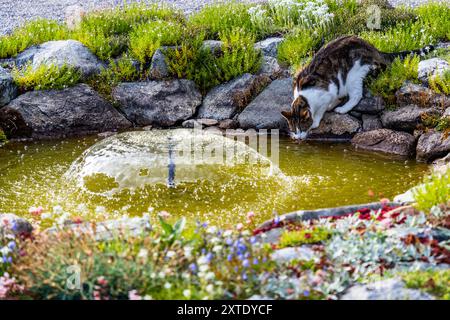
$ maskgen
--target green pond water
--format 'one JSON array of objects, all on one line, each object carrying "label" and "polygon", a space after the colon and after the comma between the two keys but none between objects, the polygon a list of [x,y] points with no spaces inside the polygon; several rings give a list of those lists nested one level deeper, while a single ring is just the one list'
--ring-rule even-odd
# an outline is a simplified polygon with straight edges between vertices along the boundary
[{"label": "green pond water", "polygon": [[[174,218],[184,216],[225,226],[245,222],[247,213],[254,210],[257,223],[272,218],[275,212],[280,214],[302,209],[313,209],[375,201],[384,197],[391,198],[417,184],[428,171],[428,167],[415,161],[398,159],[379,154],[356,151],[348,144],[316,142],[298,144],[280,136],[279,145],[279,168],[247,146],[236,153],[238,161],[228,164],[184,161],[177,153],[174,162],[175,179],[172,188],[167,185],[168,167],[167,145],[177,152],[185,144],[183,139],[190,135],[188,130],[179,130],[175,136],[168,135],[168,130],[127,133],[101,140],[98,136],[57,141],[19,142],[10,143],[0,149],[0,212],[7,212],[27,216],[30,207],[42,206],[46,212],[51,212],[56,205],[75,216],[104,219],[125,215],[157,214],[160,210],[170,212]],[[208,136],[198,145],[202,148],[222,143],[226,138]],[[254,157],[256,162],[249,163],[249,157]],[[233,147],[242,147],[242,143]]]}]

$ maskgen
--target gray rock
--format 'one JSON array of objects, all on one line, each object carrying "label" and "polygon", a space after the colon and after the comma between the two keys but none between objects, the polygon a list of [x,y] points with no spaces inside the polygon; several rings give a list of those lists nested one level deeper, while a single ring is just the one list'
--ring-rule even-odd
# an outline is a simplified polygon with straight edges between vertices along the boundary
[{"label": "gray rock", "polygon": [[166,61],[166,57],[164,53],[163,52],[164,48],[160,48],[155,51],[155,52],[152,58],[149,70],[149,76],[151,79],[158,80],[164,79],[169,77],[169,72],[168,67]]},{"label": "gray rock", "polygon": [[203,126],[194,119],[189,119],[187,120],[182,123],[182,127],[185,128],[193,128],[197,127],[200,128]]},{"label": "gray rock", "polygon": [[406,288],[404,283],[401,279],[393,278],[362,285],[356,285],[347,290],[347,292],[340,298],[343,300],[435,300],[432,296],[419,290]]},{"label": "gray rock", "polygon": [[349,138],[361,130],[361,122],[357,119],[347,114],[340,114],[332,112],[327,112],[324,116],[318,128],[312,130],[310,136],[312,138],[317,137],[333,137],[340,136]]},{"label": "gray rock", "polygon": [[373,115],[363,114],[362,117],[363,127],[363,131],[370,131],[375,130],[382,129],[382,123],[380,119],[377,115]]},{"label": "gray rock", "polygon": [[428,116],[439,115],[443,112],[437,108],[423,108],[416,105],[407,105],[392,111],[388,110],[384,111],[381,117],[381,120],[384,127],[396,130],[411,132],[413,132],[422,121],[422,117],[426,115]]},{"label": "gray rock", "polygon": [[356,119],[362,120],[362,116],[363,114],[359,112],[355,111],[351,110],[353,111],[351,111],[347,113],[353,117],[358,118]]},{"label": "gray rock", "polygon": [[206,48],[210,49],[211,53],[215,55],[220,55],[222,52],[223,41],[213,40],[206,40],[204,41],[203,42],[202,47],[206,49]]},{"label": "gray rock", "polygon": [[416,105],[420,107],[426,108],[435,107],[443,110],[446,108],[450,107],[450,97],[443,95],[436,94],[435,92],[428,88],[421,85],[413,84],[407,81],[396,93],[396,100],[399,107],[404,107],[410,105]]},{"label": "gray rock", "polygon": [[193,81],[181,79],[183,80],[157,81],[126,83],[122,83],[113,89],[112,96],[121,104],[120,108],[129,120],[139,126],[145,126],[150,125],[162,127],[172,126],[190,118],[195,114],[197,108],[201,103],[202,97],[195,85]]},{"label": "gray rock", "polygon": [[33,68],[37,68],[43,64],[49,65],[52,64],[60,67],[66,64],[71,66],[81,71],[84,77],[86,78],[94,74],[99,73],[104,65],[92,52],[79,41],[71,40],[61,40],[57,41],[50,41],[37,46],[32,47],[19,54],[16,59],[18,65],[22,65],[31,61]]},{"label": "gray rock", "polygon": [[239,125],[239,124],[236,120],[232,119],[226,119],[221,121],[220,120],[219,127],[221,129],[236,129]]},{"label": "gray rock", "polygon": [[360,149],[372,151],[377,151],[392,154],[403,156],[410,156],[414,154],[415,138],[411,134],[404,132],[399,132],[388,129],[380,129],[371,131],[359,133],[354,136],[351,142],[353,146]]},{"label": "gray rock", "polygon": [[377,114],[384,110],[385,108],[385,104],[383,98],[379,97],[365,97],[360,101],[356,107],[352,109],[352,111],[361,112],[359,113],[368,114]]},{"label": "gray rock", "polygon": [[292,78],[284,78],[286,79],[275,80],[246,107],[242,113],[238,116],[238,120],[240,127],[246,129],[250,128],[261,129],[280,129],[286,131],[288,128],[286,121],[281,115],[281,111],[288,111],[292,102]]},{"label": "gray rock", "polygon": [[265,76],[255,76],[247,73],[237,78],[213,88],[205,97],[203,103],[199,109],[198,114],[198,118],[207,118],[219,120],[229,119],[245,108],[248,104],[267,84],[271,80]]},{"label": "gray rock", "polygon": [[450,117],[450,107],[448,108],[447,108],[443,114],[443,116],[448,117]]},{"label": "gray rock", "polygon": [[64,230],[73,232],[76,236],[87,235],[94,236],[97,241],[103,241],[110,240],[117,236],[126,236],[135,237],[140,236],[151,231],[152,229],[149,217],[126,217],[118,220],[112,220],[96,223],[87,222],[79,224],[70,223],[62,228],[54,227],[47,229],[46,232],[53,233],[57,233]]},{"label": "gray rock", "polygon": [[272,80],[285,76],[288,76],[288,71],[282,68],[279,64],[276,58],[275,58],[268,56],[263,56],[263,60],[261,64],[261,66],[257,73],[259,75],[265,75],[269,76]]},{"label": "gray rock", "polygon": [[0,214],[0,234],[10,233],[16,236],[28,236],[32,233],[33,229],[31,223],[24,219],[13,214]]},{"label": "gray rock", "polygon": [[18,92],[17,87],[14,83],[13,79],[10,73],[5,69],[0,66],[0,108],[5,105],[7,104],[17,96]]},{"label": "gray rock", "polygon": [[427,85],[429,77],[438,75],[441,76],[445,71],[450,70],[450,64],[445,60],[438,58],[434,58],[425,60],[419,62],[418,71],[418,78],[423,84]]},{"label": "gray rock", "polygon": [[445,174],[450,168],[450,153],[449,153],[444,157],[433,161],[433,171],[438,174]]},{"label": "gray rock", "polygon": [[219,123],[217,120],[213,119],[190,119],[188,120],[187,120],[182,123],[182,127],[186,128],[190,128],[199,127],[199,128],[215,126],[219,124]]},{"label": "gray rock", "polygon": [[277,37],[271,37],[273,38],[268,38],[262,41],[255,43],[254,47],[255,49],[259,49],[262,51],[263,55],[272,57],[277,58],[278,52],[278,47],[280,43],[285,39]]},{"label": "gray rock", "polygon": [[318,259],[317,255],[312,249],[308,247],[303,246],[301,247],[289,247],[281,249],[275,250],[271,255],[271,259],[280,264],[288,262],[295,260],[309,261]]},{"label": "gray rock", "polygon": [[87,85],[81,84],[74,87],[61,90],[35,91],[26,93],[13,100],[10,104],[0,109],[0,125],[9,137],[55,138],[122,129],[129,128],[132,124],[107,101]]},{"label": "gray rock", "polygon": [[417,160],[422,161],[429,162],[434,160],[438,158],[446,156],[450,151],[450,137],[448,136],[446,137],[444,133],[431,130],[423,134],[419,139],[417,145],[416,152],[416,156]]}]

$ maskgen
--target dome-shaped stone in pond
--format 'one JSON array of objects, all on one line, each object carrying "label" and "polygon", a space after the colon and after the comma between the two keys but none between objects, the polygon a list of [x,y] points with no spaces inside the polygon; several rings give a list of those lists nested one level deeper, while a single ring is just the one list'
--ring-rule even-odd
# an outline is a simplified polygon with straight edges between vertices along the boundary
[{"label": "dome-shaped stone in pond", "polygon": [[94,197],[107,197],[109,204],[114,203],[136,207],[134,211],[145,210],[150,206],[158,209],[179,212],[196,212],[241,211],[240,208],[253,208],[272,207],[274,202],[282,200],[282,196],[288,189],[289,181],[271,161],[244,143],[211,133],[186,129],[164,130],[129,132],[113,136],[99,142],[84,152],[72,165],[66,174],[67,178],[74,180],[79,188]]}]

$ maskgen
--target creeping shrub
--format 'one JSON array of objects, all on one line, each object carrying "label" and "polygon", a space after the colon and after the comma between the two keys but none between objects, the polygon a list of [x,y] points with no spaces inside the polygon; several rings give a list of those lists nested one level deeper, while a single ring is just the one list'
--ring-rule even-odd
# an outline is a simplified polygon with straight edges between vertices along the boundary
[{"label": "creeping shrub", "polygon": [[63,89],[77,84],[81,78],[81,72],[68,65],[64,64],[63,66],[59,67],[55,65],[47,65],[43,64],[36,68],[33,68],[32,64],[21,68],[15,68],[11,71],[15,82],[21,91],[57,89]]},{"label": "creeping shrub", "polygon": [[1,128],[0,129],[0,146],[5,143],[7,142],[7,138],[5,134]]},{"label": "creeping shrub", "polygon": [[416,9],[417,15],[418,13],[419,20],[424,27],[432,33],[435,38],[441,40],[445,41],[450,39],[450,7],[447,5],[440,4],[436,2],[431,2],[420,6]]},{"label": "creeping shrub", "polygon": [[130,52],[139,62],[143,64],[149,61],[157,49],[161,46],[167,46],[176,45],[182,38],[184,27],[180,24],[175,22],[157,21],[153,21],[136,27],[130,34]]},{"label": "creeping shrub", "polygon": [[235,1],[227,3],[219,3],[205,6],[201,10],[190,17],[188,24],[190,28],[204,33],[207,39],[219,39],[221,33],[230,31],[236,28],[241,28],[247,31],[254,31],[255,27],[252,23],[250,15],[248,11],[251,6],[247,4],[239,3]]},{"label": "creeping shrub", "polygon": [[121,82],[130,82],[138,80],[141,76],[135,64],[129,56],[125,55],[120,58],[116,60],[110,59],[108,68],[103,68],[99,74],[92,77],[89,81],[89,85],[106,98],[111,100],[111,92],[113,87],[117,85]]},{"label": "creeping shrub", "polygon": [[414,197],[417,204],[417,208],[425,212],[428,212],[435,206],[443,204],[447,204],[450,198],[450,172],[447,170],[446,174],[438,175],[433,175],[425,179],[424,185],[417,188]]},{"label": "creeping shrub", "polygon": [[402,274],[402,277],[406,284],[408,288],[420,289],[425,291],[441,299],[446,300],[450,300],[450,270],[437,270],[435,271],[429,270],[425,271],[416,271]]},{"label": "creeping shrub", "polygon": [[438,74],[434,76],[430,76],[429,79],[429,87],[437,93],[446,95],[450,95],[450,71],[448,70],[441,75]]},{"label": "creeping shrub", "polygon": [[21,27],[14,30],[13,34],[0,37],[0,59],[3,58],[13,57],[33,45],[41,44],[42,43],[53,40],[58,40],[67,39],[69,35],[67,27],[53,20],[39,19],[27,23]]},{"label": "creeping shrub", "polygon": [[409,56],[403,60],[398,58],[394,60],[392,64],[376,78],[369,83],[369,90],[375,95],[380,95],[391,105],[395,104],[395,92],[400,89],[404,82],[408,80],[417,83],[418,71],[419,57],[414,55],[415,56]]},{"label": "creeping shrub", "polygon": [[320,242],[325,241],[331,237],[331,232],[323,227],[318,227],[310,230],[288,231],[284,232],[281,236],[279,242],[279,247],[293,247],[300,246],[304,244],[311,244]]}]

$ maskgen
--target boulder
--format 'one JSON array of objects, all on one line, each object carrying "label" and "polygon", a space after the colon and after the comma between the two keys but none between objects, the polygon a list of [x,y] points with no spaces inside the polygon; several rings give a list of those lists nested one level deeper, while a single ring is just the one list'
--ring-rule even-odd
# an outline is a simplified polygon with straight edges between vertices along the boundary
[{"label": "boulder", "polygon": [[220,55],[222,52],[223,41],[213,40],[204,40],[202,46],[205,49],[210,49],[211,53],[215,55]]},{"label": "boulder", "polygon": [[418,71],[418,78],[423,84],[427,85],[429,77],[438,75],[440,76],[446,71],[450,70],[450,65],[446,60],[438,58],[434,58],[425,60],[419,62]]},{"label": "boulder", "polygon": [[122,83],[114,88],[112,94],[114,99],[118,101],[122,111],[130,121],[139,126],[145,126],[150,125],[160,127],[169,127],[188,119],[192,117],[195,113],[197,108],[201,103],[202,97],[193,81],[183,79],[177,80]]},{"label": "boulder", "polygon": [[25,93],[0,110],[0,125],[4,130],[8,137],[55,138],[122,129],[129,128],[132,124],[108,102],[86,84],[80,84],[76,86],[61,90],[34,91]]},{"label": "boulder", "polygon": [[438,174],[445,174],[449,169],[450,171],[450,153],[449,153],[444,157],[433,161],[433,171]]},{"label": "boulder", "polygon": [[288,111],[292,102],[293,93],[292,90],[292,78],[286,78],[273,81],[270,85],[251,102],[238,117],[238,121],[241,128],[247,129],[251,128],[260,129],[279,129],[286,131],[288,128],[286,120],[281,116],[281,111]]},{"label": "boulder", "polygon": [[434,160],[438,158],[446,156],[450,151],[450,137],[441,132],[431,130],[420,136],[417,145],[416,152],[416,156],[417,160],[422,161],[429,162]]},{"label": "boulder", "polygon": [[381,112],[385,109],[385,105],[384,101],[382,97],[364,97],[358,104],[357,106],[352,109],[352,111],[361,112],[359,113],[366,114],[373,114],[373,115],[377,114]]},{"label": "boulder", "polygon": [[226,83],[220,85],[212,89],[205,97],[203,103],[199,109],[198,114],[198,118],[207,118],[219,120],[222,120],[231,118],[246,107],[251,100],[271,81],[267,76],[256,76],[247,73]]},{"label": "boulder", "polygon": [[7,104],[17,96],[18,92],[17,87],[14,83],[14,81],[10,73],[5,69],[0,66],[0,108],[5,105]]},{"label": "boulder", "polygon": [[382,124],[386,128],[402,131],[413,132],[422,122],[423,116],[441,116],[442,111],[437,108],[423,108],[416,105],[408,105],[399,108],[395,110],[388,110],[384,111],[381,117]]},{"label": "boulder", "polygon": [[233,119],[227,119],[220,121],[219,126],[220,129],[236,129],[239,125],[238,121]]},{"label": "boulder", "polygon": [[257,73],[259,75],[266,75],[272,79],[272,80],[285,76],[289,76],[288,74],[289,72],[285,69],[280,66],[276,58],[275,58],[268,56],[263,56],[263,59],[260,68]]},{"label": "boulder", "polygon": [[0,235],[6,233],[10,233],[16,236],[28,236],[33,232],[33,228],[30,222],[13,214],[0,214]]},{"label": "boulder", "polygon": [[190,119],[188,120],[187,120],[182,123],[182,127],[187,128],[201,127],[201,128],[205,127],[209,127],[218,125],[219,123],[217,120],[213,119]]},{"label": "boulder", "polygon": [[351,141],[352,145],[360,149],[372,151],[377,151],[392,154],[403,156],[410,156],[414,154],[415,138],[411,134],[404,132],[399,132],[388,129],[379,129],[377,130],[369,131],[356,134]]},{"label": "boulder", "polygon": [[40,45],[34,46],[22,52],[16,58],[17,65],[22,65],[30,62],[35,69],[44,64],[48,65],[53,64],[60,67],[66,64],[71,66],[82,72],[84,78],[86,78],[101,71],[101,68],[105,66],[92,52],[79,41],[71,40],[59,40],[46,42]]},{"label": "boulder", "polygon": [[312,130],[310,136],[311,139],[317,138],[333,138],[337,137],[342,138],[349,138],[361,130],[361,122],[357,119],[348,114],[340,114],[332,112],[326,112],[318,128]]},{"label": "boulder", "polygon": [[268,56],[275,58],[277,58],[278,52],[278,48],[279,44],[285,39],[278,37],[271,37],[259,42],[255,43],[254,48],[262,51],[263,55]]},{"label": "boulder", "polygon": [[435,300],[432,296],[419,290],[407,288],[402,280],[397,278],[391,278],[393,279],[388,279],[370,283],[368,284],[356,285],[347,290],[347,292],[340,298],[343,300]]},{"label": "boulder", "polygon": [[279,249],[273,252],[271,256],[271,259],[280,264],[290,262],[294,260],[308,261],[315,260],[319,259],[318,255],[311,248],[304,246],[300,247],[290,247]]},{"label": "boulder", "polygon": [[362,123],[363,131],[369,131],[381,129],[383,128],[382,123],[379,117],[376,115],[363,114],[362,117]]},{"label": "boulder", "polygon": [[158,80],[164,79],[169,77],[169,72],[168,67],[166,63],[166,57],[164,53],[163,52],[164,48],[160,48],[155,51],[155,52],[152,58],[151,63],[149,69],[149,76],[151,79]]},{"label": "boulder", "polygon": [[435,107],[439,109],[444,109],[450,107],[450,97],[443,95],[436,94],[435,92],[428,88],[423,86],[407,82],[396,92],[396,100],[399,107],[404,107],[410,105],[416,105],[423,108]]}]

